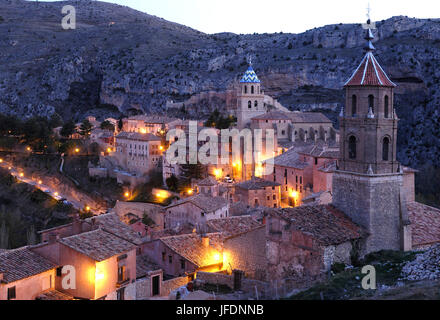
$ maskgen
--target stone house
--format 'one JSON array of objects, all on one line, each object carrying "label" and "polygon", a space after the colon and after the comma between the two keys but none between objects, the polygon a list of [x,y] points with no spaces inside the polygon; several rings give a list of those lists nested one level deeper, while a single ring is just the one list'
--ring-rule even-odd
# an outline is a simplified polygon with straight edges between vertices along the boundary
[{"label": "stone house", "polygon": [[162,291],[163,273],[162,269],[147,256],[145,255],[138,255],[136,258],[136,299],[138,300],[147,299],[153,297],[161,296]]},{"label": "stone house", "polygon": [[122,131],[129,132],[135,132],[145,134],[149,133],[154,134],[160,133],[161,130],[167,131],[171,128],[180,123],[180,120],[176,118],[171,118],[166,116],[154,115],[149,116],[145,115],[139,115],[131,117],[122,119],[123,125]]},{"label": "stone house", "polygon": [[281,184],[277,182],[265,180],[257,177],[253,177],[252,179],[239,183],[235,185],[235,191],[234,198],[235,202],[242,202],[250,206],[255,207],[259,206],[272,207],[276,208],[281,206],[281,192],[280,188]]},{"label": "stone house", "polygon": [[308,205],[294,208],[272,209],[266,212],[267,266],[267,271],[271,279],[297,278],[302,280],[316,278],[328,271],[334,263],[350,263],[352,255],[358,248],[358,241],[366,236],[365,230],[354,223],[344,214],[330,205],[316,205],[312,206]]},{"label": "stone house", "polygon": [[144,175],[161,166],[162,162],[162,143],[160,138],[150,133],[143,134],[136,132],[122,132],[117,135],[115,144],[116,150],[112,155],[112,158],[116,160],[117,165],[130,172],[140,175]]},{"label": "stone house", "polygon": [[143,252],[156,262],[161,268],[166,276],[177,277],[185,275],[192,275],[197,271],[202,271],[215,272],[221,270],[223,258],[222,251],[222,245],[223,237],[221,233],[209,233],[204,235],[193,233],[166,237],[164,237],[144,244],[143,248]]},{"label": "stone house", "polygon": [[[55,289],[79,299],[126,300],[136,299],[136,287],[134,283],[136,279],[136,262],[137,246],[100,228],[94,230],[59,239],[53,234],[48,241],[33,248],[35,252],[59,265],[56,272]],[[73,266],[75,275],[75,286],[66,288],[63,282],[62,266]]]},{"label": "stone house", "polygon": [[196,194],[196,195],[180,200],[168,206],[164,209],[165,213],[164,218],[164,228],[173,228],[187,224],[194,226],[200,226],[205,224],[207,220],[228,217],[229,215],[229,203],[224,197],[214,197],[203,194]]},{"label": "stone house", "polygon": [[55,290],[55,284],[56,270],[58,265],[35,252],[29,247],[24,247],[7,251],[0,253],[0,300],[35,300],[41,293]]}]

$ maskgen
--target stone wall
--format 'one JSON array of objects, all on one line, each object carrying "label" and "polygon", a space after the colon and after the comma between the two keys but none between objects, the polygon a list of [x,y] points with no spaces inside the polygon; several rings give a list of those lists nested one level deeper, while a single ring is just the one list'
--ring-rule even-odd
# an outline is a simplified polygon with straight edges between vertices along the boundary
[{"label": "stone wall", "polygon": [[336,246],[331,246],[325,247],[324,252],[324,265],[325,271],[329,271],[334,263],[340,263],[351,264],[351,252],[353,247],[351,242],[346,242]]},{"label": "stone wall", "polygon": [[386,249],[393,250],[400,250],[402,247],[402,235],[403,227],[400,215],[400,194],[403,182],[401,174],[380,175],[366,175],[337,171],[333,177],[333,204],[351,218],[354,222],[367,229],[370,234],[362,251],[362,254]]},{"label": "stone wall", "polygon": [[174,290],[185,285],[189,282],[189,278],[186,276],[182,276],[184,277],[178,277],[168,280],[162,282],[161,295],[162,296],[167,296]]},{"label": "stone wall", "polygon": [[164,216],[162,212],[162,207],[157,205],[147,203],[135,202],[131,202],[117,201],[117,202],[113,210],[117,213],[120,218],[127,214],[131,213],[137,216],[142,219],[145,212],[158,226],[163,227],[164,223]]},{"label": "stone wall", "polygon": [[266,251],[265,226],[259,228],[225,240],[223,249],[224,259],[223,263],[225,268],[230,271],[237,269],[245,272],[246,277],[261,280],[266,280],[266,270],[267,266]]}]

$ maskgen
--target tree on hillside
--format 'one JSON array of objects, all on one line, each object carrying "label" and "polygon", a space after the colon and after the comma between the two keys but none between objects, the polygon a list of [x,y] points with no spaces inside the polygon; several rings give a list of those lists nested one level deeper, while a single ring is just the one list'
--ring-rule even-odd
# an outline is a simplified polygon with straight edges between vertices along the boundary
[{"label": "tree on hillside", "polygon": [[83,136],[88,137],[90,134],[93,128],[93,127],[89,120],[85,119],[82,123],[80,127],[80,129],[79,133]]},{"label": "tree on hillside", "polygon": [[205,123],[205,126],[210,127],[214,127],[221,130],[222,129],[227,129],[235,123],[237,122],[237,118],[231,115],[227,116],[228,117],[223,117],[218,110],[219,109],[215,109],[210,115],[208,119]]},{"label": "tree on hillside", "polygon": [[123,122],[121,117],[118,121],[118,130],[121,131],[123,127]]},{"label": "tree on hillside", "polygon": [[104,130],[108,130],[113,132],[115,131],[115,127],[110,121],[106,120],[101,123],[100,128]]},{"label": "tree on hillside", "polygon": [[180,177],[179,189],[183,189],[189,187],[191,184],[191,180],[194,179],[201,179],[205,176],[206,170],[206,169],[202,164],[198,163],[196,164],[184,164],[180,165],[181,174]]},{"label": "tree on hillside", "polygon": [[76,125],[74,121],[73,120],[69,120],[71,121],[66,122],[63,126],[60,132],[61,136],[68,138],[76,132]]},{"label": "tree on hillside", "polygon": [[6,225],[5,221],[3,221],[0,228],[0,249],[8,249],[9,241],[9,231]]},{"label": "tree on hillside", "polygon": [[61,116],[57,113],[53,113],[49,121],[51,128],[55,128],[59,127],[63,125],[63,120]]},{"label": "tree on hillside", "polygon": [[31,225],[27,231],[27,244],[29,245],[33,245],[37,244],[37,239],[35,230],[35,226],[33,225]]},{"label": "tree on hillside", "polygon": [[166,182],[167,186],[171,191],[176,192],[178,189],[178,182],[179,182],[176,176],[173,174],[172,176],[166,179]]}]

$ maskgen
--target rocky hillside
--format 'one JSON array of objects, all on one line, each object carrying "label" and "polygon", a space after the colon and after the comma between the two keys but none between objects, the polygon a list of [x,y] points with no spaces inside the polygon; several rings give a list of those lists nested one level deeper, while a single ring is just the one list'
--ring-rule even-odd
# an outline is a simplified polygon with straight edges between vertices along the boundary
[{"label": "rocky hillside", "polygon": [[[79,118],[91,114],[99,116],[111,115],[116,116],[134,109],[149,112],[164,111],[167,101],[184,102],[195,94],[210,91],[221,91],[232,88],[246,68],[246,57],[252,56],[255,68],[263,82],[266,93],[275,97],[287,107],[293,110],[323,109],[335,120],[344,101],[342,87],[344,83],[358,65],[363,54],[364,32],[360,25],[332,25],[314,29],[300,34],[266,34],[238,35],[229,33],[210,35],[122,6],[94,1],[73,1],[42,3],[17,0],[0,0],[0,111],[27,116],[34,114],[48,115],[56,111],[65,118]],[[377,23],[376,38],[376,56],[390,76],[399,86],[397,90],[396,109],[402,120],[400,124],[399,158],[403,163],[418,167],[426,163],[440,164],[440,111],[438,105],[440,97],[439,83],[440,73],[440,20],[410,19],[406,17],[396,17]],[[66,30],[61,29],[62,5],[73,4],[77,12],[77,30]]]}]

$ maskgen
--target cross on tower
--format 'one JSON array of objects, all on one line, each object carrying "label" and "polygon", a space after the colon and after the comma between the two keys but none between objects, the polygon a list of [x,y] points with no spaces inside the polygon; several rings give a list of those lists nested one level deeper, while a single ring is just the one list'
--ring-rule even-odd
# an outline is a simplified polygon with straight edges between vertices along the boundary
[{"label": "cross on tower", "polygon": [[362,25],[363,29],[368,29],[372,30],[376,29],[376,25],[374,21],[373,23],[371,20],[371,8],[370,3],[368,3],[367,12],[367,19],[368,17],[367,23],[363,24]]}]

